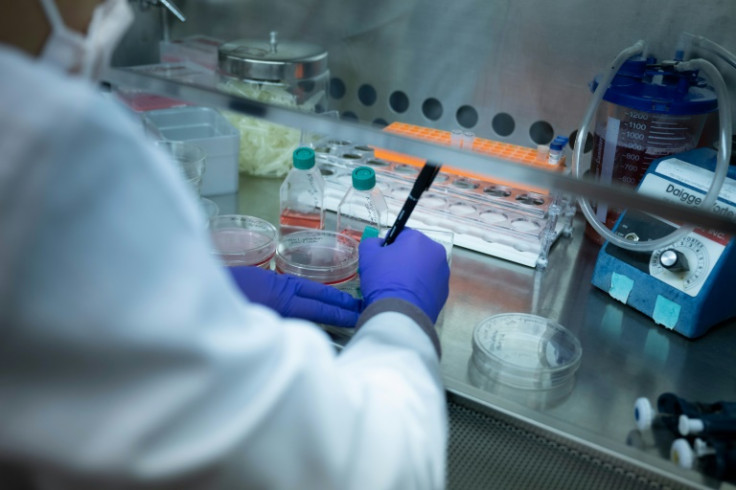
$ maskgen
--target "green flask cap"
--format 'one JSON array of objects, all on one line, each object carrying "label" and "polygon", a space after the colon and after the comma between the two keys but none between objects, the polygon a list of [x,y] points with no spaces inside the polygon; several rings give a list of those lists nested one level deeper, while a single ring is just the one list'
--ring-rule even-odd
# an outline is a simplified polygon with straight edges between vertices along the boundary
[{"label": "green flask cap", "polygon": [[375,172],[372,168],[368,167],[356,167],[352,172],[352,183],[354,188],[358,190],[368,190],[372,189],[375,185],[376,181]]},{"label": "green flask cap", "polygon": [[314,150],[308,147],[301,147],[294,150],[293,155],[293,166],[298,169],[305,170],[311,169],[315,163],[315,155]]}]

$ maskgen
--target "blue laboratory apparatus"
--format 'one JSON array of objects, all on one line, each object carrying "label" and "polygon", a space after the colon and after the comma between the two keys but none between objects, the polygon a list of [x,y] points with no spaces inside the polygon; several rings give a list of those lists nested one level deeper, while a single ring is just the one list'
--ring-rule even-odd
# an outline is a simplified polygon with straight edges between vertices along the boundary
[{"label": "blue laboratory apparatus", "polygon": [[[592,281],[595,286],[610,294],[614,298],[640,311],[653,319],[656,323],[690,338],[698,338],[719,322],[736,316],[736,302],[732,296],[736,283],[736,256],[733,237],[719,232],[695,228],[669,245],[649,252],[630,251],[607,242],[600,250]],[[712,180],[716,161],[716,151],[705,148],[653,161],[639,187],[638,191],[694,206],[700,205]],[[655,240],[667,235],[680,226],[651,215],[629,210],[622,214],[614,230],[617,235],[626,239],[640,241]],[[736,168],[731,168],[712,211],[729,217],[736,217]]]},{"label": "blue laboratory apparatus", "polygon": [[[678,49],[675,60],[657,62],[654,58],[644,57],[645,46],[642,40],[621,52],[611,64],[611,69],[596,81],[593,97],[578,132],[573,157],[573,174],[580,179],[584,176],[580,163],[586,135],[595,115],[594,140],[591,171],[601,182],[627,184],[641,193],[693,207],[700,207],[728,217],[736,217],[736,176],[728,167],[731,149],[732,122],[730,109],[717,111],[720,130],[717,151],[707,147],[712,143],[701,135],[706,115],[720,108],[730,108],[728,88],[719,70],[707,59],[690,57],[693,46],[700,49],[703,41],[688,35],[681,40],[688,49]],[[656,323],[690,338],[702,336],[713,326],[736,315],[736,304],[731,295],[736,280],[733,237],[720,232],[689,227],[641,211],[610,209],[603,203],[595,208],[588,200],[581,198],[578,203],[590,226],[602,244],[593,275],[593,284],[613,297],[650,317]],[[723,58],[720,50],[710,53]]]}]

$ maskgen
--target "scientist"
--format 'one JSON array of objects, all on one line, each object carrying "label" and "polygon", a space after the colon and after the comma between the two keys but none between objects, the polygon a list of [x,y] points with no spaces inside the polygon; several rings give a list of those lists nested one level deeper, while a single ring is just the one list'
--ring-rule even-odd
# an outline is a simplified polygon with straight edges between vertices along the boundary
[{"label": "scientist", "polygon": [[[195,200],[171,162],[145,142],[128,114],[96,91],[92,82],[132,18],[128,0],[29,0],[5,2],[0,20],[0,404],[0,488],[84,489],[135,488],[431,489],[444,487],[446,412],[438,359],[440,346],[433,325],[448,295],[449,272],[443,248],[416,231],[406,230],[391,246],[381,247],[378,238],[360,244],[360,272],[365,305],[333,289],[263,271],[242,268],[230,274],[213,259]],[[303,318],[346,325],[357,323],[358,331],[338,356],[323,331]]]}]

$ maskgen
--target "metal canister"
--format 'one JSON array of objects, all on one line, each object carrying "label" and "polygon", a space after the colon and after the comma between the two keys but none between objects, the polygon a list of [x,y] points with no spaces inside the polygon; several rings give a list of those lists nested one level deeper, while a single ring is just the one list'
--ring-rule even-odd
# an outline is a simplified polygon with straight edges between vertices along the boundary
[{"label": "metal canister", "polygon": [[[319,45],[304,42],[280,41],[276,32],[271,32],[269,40],[241,39],[221,44],[218,53],[218,65],[221,76],[220,89],[259,101],[317,113],[325,112],[328,108],[328,96],[329,72],[327,51]],[[241,132],[240,170],[252,175],[282,177],[290,170],[292,152],[300,143],[301,131],[234,113],[227,113],[227,117]]]}]

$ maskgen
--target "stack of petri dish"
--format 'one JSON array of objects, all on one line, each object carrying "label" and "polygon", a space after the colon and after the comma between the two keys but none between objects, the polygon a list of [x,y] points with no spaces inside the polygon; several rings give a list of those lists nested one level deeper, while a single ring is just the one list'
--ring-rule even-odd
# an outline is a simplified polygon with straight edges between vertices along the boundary
[{"label": "stack of petri dish", "polygon": [[574,386],[574,378],[582,357],[582,348],[576,336],[559,324],[546,318],[534,315],[518,313],[508,313],[487,317],[475,327],[473,335],[473,352],[469,365],[469,376],[472,383],[479,387],[537,408],[544,408],[557,404],[569,395]]},{"label": "stack of petri dish", "polygon": [[202,180],[206,169],[206,152],[200,147],[196,145],[180,141],[159,140],[155,142],[156,146],[170,156],[177,164],[182,175],[195,193],[199,196],[201,195]]}]

